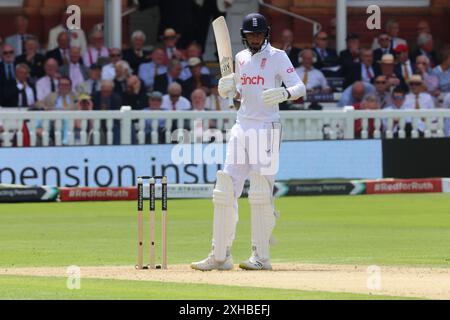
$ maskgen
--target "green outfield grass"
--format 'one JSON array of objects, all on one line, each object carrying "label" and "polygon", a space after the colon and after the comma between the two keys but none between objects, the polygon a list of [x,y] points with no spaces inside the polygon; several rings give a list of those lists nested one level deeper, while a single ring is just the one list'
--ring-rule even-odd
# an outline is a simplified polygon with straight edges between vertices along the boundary
[{"label": "green outfield grass", "polygon": [[[277,208],[282,212],[275,231],[278,243],[272,250],[273,262],[286,262],[396,265],[450,267],[450,196],[442,194],[420,194],[416,195],[309,197],[292,197],[277,199]],[[98,202],[91,203],[4,204],[0,204],[0,267],[67,266],[131,265],[136,262],[136,202]],[[212,204],[210,200],[169,200],[168,248],[169,264],[183,264],[204,258],[209,253],[212,227]],[[236,263],[249,257],[250,251],[250,231],[249,208],[247,199],[240,199],[240,219],[232,254]],[[14,283],[16,278],[1,278],[0,282]]]},{"label": "green outfield grass", "polygon": [[148,299],[193,300],[197,299],[206,300],[284,300],[316,299],[325,300],[354,300],[405,299],[397,297],[343,293],[321,292],[312,292],[296,290],[289,290],[231,286],[224,286],[200,284],[167,283],[147,281],[132,281],[89,279],[82,279],[80,290],[69,290],[66,286],[67,278],[20,277],[0,276],[0,299],[46,299]]}]

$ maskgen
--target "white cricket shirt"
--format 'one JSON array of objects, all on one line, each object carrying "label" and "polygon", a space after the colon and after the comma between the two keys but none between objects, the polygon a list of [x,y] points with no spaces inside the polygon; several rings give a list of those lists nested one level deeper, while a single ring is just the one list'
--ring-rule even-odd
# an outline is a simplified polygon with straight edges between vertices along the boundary
[{"label": "white cricket shirt", "polygon": [[237,114],[237,120],[257,120],[267,122],[272,122],[279,121],[279,105],[267,106],[262,102],[262,92],[267,89],[280,88],[283,81],[291,96],[290,100],[296,100],[306,94],[306,89],[295,70],[290,60],[284,51],[274,48],[269,43],[262,51],[252,55],[250,51],[246,49],[236,54],[235,65],[235,78],[237,86],[237,90],[241,96],[241,106]]}]

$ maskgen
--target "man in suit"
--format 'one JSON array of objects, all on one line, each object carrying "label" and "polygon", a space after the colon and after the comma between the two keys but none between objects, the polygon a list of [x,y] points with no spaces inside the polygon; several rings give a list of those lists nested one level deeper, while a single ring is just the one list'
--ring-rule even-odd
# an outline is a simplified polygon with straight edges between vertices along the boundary
[{"label": "man in suit", "polygon": [[360,58],[361,62],[353,65],[353,66],[346,70],[345,78],[345,82],[344,86],[347,87],[352,84],[356,81],[362,81],[368,83],[373,83],[374,79],[380,74],[380,72],[378,64],[374,64],[373,55],[372,49],[368,48],[364,48],[360,50]]},{"label": "man in suit", "polygon": [[295,68],[299,67],[299,54],[301,50],[301,49],[296,47],[293,45],[294,37],[293,33],[292,31],[288,29],[284,29],[281,34],[282,50],[284,50],[288,56],[292,63],[294,68]]},{"label": "man in suit", "polygon": [[375,49],[373,53],[374,57],[374,61],[380,61],[383,55],[386,54],[394,54],[394,48],[391,47],[391,37],[385,32],[383,32],[379,34],[378,38],[379,48]]},{"label": "man in suit", "polygon": [[409,50],[407,44],[399,44],[395,49],[395,53],[398,61],[394,68],[394,72],[400,80],[402,88],[406,88],[406,85],[412,75],[416,73],[416,68],[409,58]]},{"label": "man in suit", "polygon": [[58,64],[56,60],[52,58],[50,58],[45,61],[44,67],[45,75],[39,79],[36,83],[37,98],[39,101],[44,99],[48,94],[52,92],[56,92],[58,88],[58,79],[60,76],[58,72]]},{"label": "man in suit", "polygon": [[84,54],[87,49],[87,43],[85,34],[82,29],[69,30],[67,27],[67,19],[71,16],[65,11],[61,17],[61,23],[57,26],[53,28],[49,31],[48,44],[47,49],[48,51],[58,48],[59,44],[57,40],[61,32],[66,32],[69,36],[69,46],[75,46],[81,48],[81,53]]},{"label": "man in suit", "polygon": [[212,83],[211,76],[201,73],[201,69],[203,64],[199,58],[193,57],[188,60],[188,65],[191,71],[192,77],[189,78],[182,83],[182,95],[188,99],[190,99],[192,92],[196,89],[201,89],[205,91],[209,95],[212,87]]},{"label": "man in suit", "polygon": [[163,94],[167,94],[167,89],[169,85],[173,82],[177,82],[181,85],[183,85],[183,82],[180,77],[182,70],[182,66],[179,60],[171,60],[169,64],[167,72],[163,74],[156,76],[153,88],[153,91],[157,91]]},{"label": "man in suit", "polygon": [[341,52],[339,58],[340,64],[342,67],[342,72],[344,75],[349,73],[352,68],[356,68],[354,66],[360,64],[360,45],[359,36],[355,34],[349,33],[346,39],[347,45],[347,49]]},{"label": "man in suit", "polygon": [[336,74],[327,70],[322,69],[325,68],[333,67],[338,65],[338,58],[336,50],[332,49],[328,47],[328,35],[325,31],[320,31],[314,38],[314,47],[313,49],[317,57],[317,61],[314,65],[314,68],[321,70],[325,76],[335,76]]},{"label": "man in suit", "polygon": [[1,106],[4,102],[3,96],[7,93],[8,89],[7,87],[11,86],[15,86],[16,81],[15,68],[14,64],[15,58],[14,48],[10,45],[4,44],[2,50],[3,61],[0,64],[0,104]]},{"label": "man in suit", "polygon": [[[114,82],[111,80],[102,80],[101,85],[100,91],[96,92],[92,98],[94,110],[119,110],[122,105],[122,100],[121,96],[114,92]],[[113,144],[120,144],[120,138],[121,134],[120,130],[120,122],[116,120],[113,123]],[[106,121],[101,121],[101,141],[104,145],[106,141],[106,134],[107,130]]]},{"label": "man in suit", "polygon": [[22,63],[23,64],[18,64],[15,68],[15,73],[16,77],[14,81],[11,81],[5,84],[2,102],[2,106],[7,107],[21,107],[25,108],[34,107],[36,100],[36,92],[34,86],[28,80],[30,72],[30,68],[26,64]]},{"label": "man in suit", "polygon": [[85,81],[77,86],[75,91],[79,94],[80,94],[84,93],[89,95],[92,96],[98,91],[100,90],[101,75],[101,71],[102,69],[100,65],[96,64],[92,64],[89,68],[89,78]]},{"label": "man in suit", "polygon": [[96,28],[94,28],[89,35],[89,46],[87,50],[83,56],[83,63],[86,67],[90,67],[92,64],[96,63],[100,64],[105,62],[109,57],[109,53],[108,49],[104,46],[104,36],[103,31]]},{"label": "man in suit", "polygon": [[18,15],[15,19],[15,25],[17,33],[13,35],[6,38],[5,42],[13,47],[17,56],[19,56],[25,53],[25,41],[29,38],[34,36],[27,33],[28,25],[28,17],[24,15]]},{"label": "man in suit", "polygon": [[427,33],[422,33],[418,36],[417,40],[417,44],[418,48],[411,54],[411,61],[415,61],[417,57],[418,56],[423,55],[427,56],[430,61],[430,65],[432,69],[433,68],[440,64],[437,54],[434,48],[434,42],[433,37],[431,34]]},{"label": "man in suit", "polygon": [[56,60],[58,62],[59,66],[61,66],[68,63],[69,59],[70,41],[70,36],[68,32],[64,31],[63,31],[58,35],[57,40],[58,44],[56,48],[47,52],[46,56],[47,60],[48,58],[52,58]]},{"label": "man in suit", "polygon": [[82,84],[88,77],[88,69],[82,64],[81,55],[81,49],[78,47],[71,47],[69,55],[69,63],[60,67],[60,75],[71,78],[72,84],[72,88],[74,92],[78,85]]},{"label": "man in suit", "polygon": [[132,33],[131,40],[131,47],[122,51],[122,59],[128,62],[134,73],[137,73],[141,64],[145,63],[150,61],[149,57],[151,52],[143,49],[146,40],[146,36],[144,32],[140,30],[137,30]]},{"label": "man in suit", "polygon": [[0,63],[0,83],[3,84],[10,81],[15,81],[15,68],[14,64],[16,56],[15,53],[14,49],[11,45],[5,44],[2,48],[2,55],[3,59]]},{"label": "man in suit", "polygon": [[39,53],[38,52],[38,46],[39,46],[37,38],[33,37],[29,37],[25,42],[25,53],[17,57],[15,61],[16,65],[20,63],[26,63],[30,68],[30,76],[31,80],[35,83],[37,80],[45,75],[44,67],[45,61],[45,56]]},{"label": "man in suit", "polygon": [[72,90],[72,83],[70,78],[64,76],[59,79],[58,88],[56,92],[52,92],[47,95],[43,100],[38,102],[36,105],[47,110],[76,110],[77,108],[76,104],[77,98],[76,94]]}]

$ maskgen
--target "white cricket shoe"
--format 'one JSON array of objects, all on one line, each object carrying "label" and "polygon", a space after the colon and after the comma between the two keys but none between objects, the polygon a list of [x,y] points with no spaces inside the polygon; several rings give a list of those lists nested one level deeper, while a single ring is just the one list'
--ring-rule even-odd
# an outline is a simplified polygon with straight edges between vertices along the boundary
[{"label": "white cricket shoe", "polygon": [[247,260],[241,263],[240,263],[239,267],[242,269],[247,270],[272,270],[272,266],[269,259],[260,259],[257,255],[253,254],[252,255],[248,260]]},{"label": "white cricket shoe", "polygon": [[231,255],[227,255],[226,260],[223,262],[219,262],[215,260],[213,253],[210,253],[208,257],[202,261],[196,262],[191,263],[191,268],[195,270],[206,271],[216,270],[225,271],[233,269],[233,260]]}]

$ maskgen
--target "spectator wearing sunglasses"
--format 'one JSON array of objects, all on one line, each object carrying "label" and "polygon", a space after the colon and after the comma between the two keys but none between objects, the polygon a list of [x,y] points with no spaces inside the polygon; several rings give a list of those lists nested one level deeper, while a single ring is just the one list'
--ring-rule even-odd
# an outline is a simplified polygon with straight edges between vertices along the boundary
[{"label": "spectator wearing sunglasses", "polygon": [[327,76],[333,76],[333,72],[323,69],[326,68],[333,67],[338,65],[338,56],[336,50],[329,48],[328,43],[328,34],[322,31],[317,34],[314,39],[314,47],[313,49],[317,56],[317,60],[313,67],[320,70]]},{"label": "spectator wearing sunglasses", "polygon": [[374,61],[380,61],[383,55],[388,54],[394,55],[394,48],[391,47],[391,37],[385,32],[383,32],[378,36],[377,41],[378,39],[379,48],[375,49],[373,53],[374,55]]},{"label": "spectator wearing sunglasses", "polygon": [[15,73],[15,64],[14,66],[15,58],[15,53],[14,49],[11,45],[5,44],[2,49],[2,54],[3,60],[0,64],[0,80],[2,84],[12,82],[14,82],[16,78]]},{"label": "spectator wearing sunglasses", "polygon": [[389,90],[389,85],[385,76],[381,75],[375,78],[374,84],[376,92],[375,91],[375,96],[377,99],[378,104],[381,110],[385,108],[389,105],[392,104],[391,97]]},{"label": "spectator wearing sunglasses", "polygon": [[[406,95],[404,104],[402,109],[409,110],[415,110],[434,109],[435,105],[434,101],[431,95],[426,92],[425,83],[420,75],[412,75],[408,83],[410,89],[410,93]],[[418,119],[418,129],[422,135],[425,130],[425,123],[422,119]],[[405,122],[411,125],[413,119],[409,118]]]},{"label": "spectator wearing sunglasses", "polygon": [[102,80],[114,80],[114,79],[116,75],[116,71],[115,66],[118,61],[120,61],[122,56],[121,49],[117,48],[110,48],[109,51],[109,57],[110,63],[107,64],[102,67]]}]

